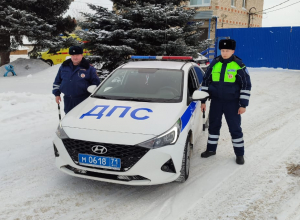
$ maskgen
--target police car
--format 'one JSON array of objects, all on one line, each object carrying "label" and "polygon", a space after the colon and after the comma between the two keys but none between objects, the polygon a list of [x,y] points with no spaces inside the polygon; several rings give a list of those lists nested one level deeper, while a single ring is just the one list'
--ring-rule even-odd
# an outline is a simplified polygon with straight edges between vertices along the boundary
[{"label": "police car", "polygon": [[185,182],[189,175],[190,161],[195,138],[200,131],[202,122],[201,104],[200,100],[208,97],[208,93],[201,91],[202,71],[196,63],[190,61],[193,57],[154,57],[132,56],[132,59],[159,59],[157,60],[135,61],[124,64],[112,72],[98,87],[92,85],[88,89],[92,95],[73,109],[64,117],[56,132],[57,135],[53,141],[57,167],[62,171],[70,175],[90,179],[122,184],[135,185],[150,185],[166,183],[174,181]]}]

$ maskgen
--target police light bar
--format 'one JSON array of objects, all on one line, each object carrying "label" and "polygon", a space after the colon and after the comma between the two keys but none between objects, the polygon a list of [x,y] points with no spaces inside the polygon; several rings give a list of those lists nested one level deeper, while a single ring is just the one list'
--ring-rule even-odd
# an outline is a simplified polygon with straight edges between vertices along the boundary
[{"label": "police light bar", "polygon": [[158,60],[193,60],[193,57],[191,56],[131,56],[131,59],[141,59]]}]

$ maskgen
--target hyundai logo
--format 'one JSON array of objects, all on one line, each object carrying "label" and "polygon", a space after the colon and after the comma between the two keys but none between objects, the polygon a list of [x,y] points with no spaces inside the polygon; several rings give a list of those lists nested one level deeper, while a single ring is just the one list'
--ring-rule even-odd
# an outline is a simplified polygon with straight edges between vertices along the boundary
[{"label": "hyundai logo", "polygon": [[105,146],[98,145],[96,145],[92,147],[92,151],[97,154],[103,154],[107,153],[107,148],[103,147]]}]

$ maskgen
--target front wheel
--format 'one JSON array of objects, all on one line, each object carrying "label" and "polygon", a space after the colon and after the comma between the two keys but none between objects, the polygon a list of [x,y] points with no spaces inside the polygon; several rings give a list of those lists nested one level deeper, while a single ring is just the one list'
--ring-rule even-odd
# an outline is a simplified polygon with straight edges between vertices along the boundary
[{"label": "front wheel", "polygon": [[49,59],[45,61],[48,65],[52,66],[53,64],[52,60]]},{"label": "front wheel", "polygon": [[190,138],[188,137],[186,142],[184,151],[183,156],[182,165],[180,173],[180,175],[176,181],[179,182],[183,183],[188,179],[189,175],[190,167],[190,163],[192,150],[192,146],[190,142]]}]

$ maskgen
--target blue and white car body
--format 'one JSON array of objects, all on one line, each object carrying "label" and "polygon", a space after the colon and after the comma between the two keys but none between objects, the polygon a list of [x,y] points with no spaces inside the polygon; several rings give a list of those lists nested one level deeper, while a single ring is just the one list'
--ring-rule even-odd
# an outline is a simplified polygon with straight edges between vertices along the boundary
[{"label": "blue and white car body", "polygon": [[197,75],[200,68],[196,63],[179,61],[137,61],[125,64],[114,71],[92,92],[91,96],[73,109],[64,117],[57,131],[57,135],[53,141],[57,167],[62,171],[70,175],[90,179],[114,183],[133,185],[150,185],[166,183],[177,180],[183,182],[188,178],[189,170],[189,162],[195,138],[200,131],[202,122],[201,104],[200,100],[206,98],[208,94],[201,91],[200,83]]}]

